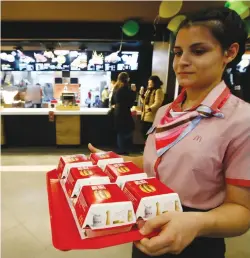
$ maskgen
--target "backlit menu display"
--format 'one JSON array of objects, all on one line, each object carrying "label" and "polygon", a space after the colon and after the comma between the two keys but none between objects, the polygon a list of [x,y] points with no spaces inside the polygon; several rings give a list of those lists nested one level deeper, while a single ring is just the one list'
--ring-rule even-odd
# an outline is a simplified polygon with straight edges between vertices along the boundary
[{"label": "backlit menu display", "polygon": [[90,71],[104,71],[104,52],[96,51],[90,52],[92,51],[88,51],[88,65],[87,70]]},{"label": "backlit menu display", "polygon": [[69,70],[70,68],[70,63],[69,50],[56,50],[52,51],[34,52],[34,57],[36,62],[35,66],[35,70],[38,71],[56,71]]},{"label": "backlit menu display", "polygon": [[70,70],[73,71],[86,71],[88,66],[87,53],[84,51],[70,51],[69,58],[70,56]]},{"label": "backlit menu display", "polygon": [[0,53],[1,63],[1,70],[4,71],[53,71],[70,70],[69,54],[69,50],[41,51],[24,51],[16,50],[14,51],[8,51]]},{"label": "backlit menu display", "polygon": [[0,52],[1,64],[1,71],[71,71],[109,71],[113,72],[118,71],[133,71],[138,70],[138,66],[139,52],[137,51],[106,52],[96,51],[73,51],[65,50],[43,51],[26,51],[15,50],[11,51]]},{"label": "backlit menu display", "polygon": [[115,52],[108,54],[110,55],[105,56],[105,71],[133,71],[138,70],[138,62],[139,52],[135,51],[123,51],[121,52]]}]

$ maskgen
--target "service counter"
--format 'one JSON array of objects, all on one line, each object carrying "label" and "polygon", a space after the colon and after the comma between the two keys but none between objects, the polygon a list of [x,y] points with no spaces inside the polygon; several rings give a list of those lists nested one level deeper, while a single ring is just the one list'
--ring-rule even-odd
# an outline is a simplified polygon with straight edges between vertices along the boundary
[{"label": "service counter", "polygon": [[[47,108],[5,108],[1,110],[1,144],[8,146],[56,146],[85,145],[90,142],[98,146],[116,146],[116,136],[113,124],[113,118],[108,115],[109,108],[81,108],[80,110],[64,111]],[[143,144],[144,142],[143,138],[140,132],[140,112],[135,112],[133,117],[134,117],[136,128],[134,132],[134,144]]]}]

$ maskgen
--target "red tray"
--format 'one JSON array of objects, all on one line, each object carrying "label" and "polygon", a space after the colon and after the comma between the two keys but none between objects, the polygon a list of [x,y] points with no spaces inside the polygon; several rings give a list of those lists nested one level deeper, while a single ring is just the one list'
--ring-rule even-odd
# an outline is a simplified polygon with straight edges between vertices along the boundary
[{"label": "red tray", "polygon": [[[81,249],[98,249],[122,244],[141,240],[144,236],[140,234],[137,228],[133,229],[129,232],[106,236],[89,239],[81,239],[81,238],[66,198],[59,181],[57,178],[57,170],[53,170],[48,172],[46,177],[47,181],[47,186],[48,198],[50,217],[52,237],[53,246],[58,249],[63,251]],[[149,237],[156,235],[156,233],[152,233]]]}]

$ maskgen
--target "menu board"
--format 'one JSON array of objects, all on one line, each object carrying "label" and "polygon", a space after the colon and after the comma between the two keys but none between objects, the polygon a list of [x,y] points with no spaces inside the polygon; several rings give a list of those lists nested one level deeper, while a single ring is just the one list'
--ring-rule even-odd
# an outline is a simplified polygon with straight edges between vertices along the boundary
[{"label": "menu board", "polygon": [[124,51],[120,52],[114,52],[106,56],[105,57],[105,71],[133,71],[138,70],[138,62],[139,52],[135,51]]},{"label": "menu board", "polygon": [[88,65],[87,70],[90,71],[104,71],[104,52],[96,51],[90,52],[92,51],[88,51]]},{"label": "menu board", "polygon": [[87,53],[84,51],[70,51],[69,58],[70,56],[70,70],[73,71],[86,71],[87,69]]},{"label": "menu board", "polygon": [[69,70],[70,66],[69,59],[69,50],[41,51],[23,51],[17,50],[15,51],[8,51],[0,53],[1,63],[1,70],[4,71],[56,71]]},{"label": "menu board", "polygon": [[69,70],[70,68],[69,50],[53,50],[55,51],[50,51],[34,52],[34,57],[36,62],[35,65],[35,70],[38,71],[56,71]]},{"label": "menu board", "polygon": [[96,51],[73,51],[65,50],[43,51],[26,51],[15,50],[11,51],[0,52],[1,64],[1,70],[4,71],[70,71],[133,71],[138,70],[138,62],[139,52],[137,51],[106,52]]},{"label": "menu board", "polygon": [[[19,58],[20,60],[19,52],[17,51],[8,51],[4,52],[1,52],[0,56],[1,62],[1,70],[4,71],[20,71],[19,64]],[[23,59],[23,62],[28,61],[28,59]],[[30,69],[34,68],[32,65]],[[30,63],[29,61],[28,63]]]},{"label": "menu board", "polygon": [[36,62],[34,57],[34,53],[32,51],[28,51],[25,53],[19,50],[17,50],[16,53],[15,58],[17,66],[17,70],[20,71],[34,71],[35,69],[35,62]]}]

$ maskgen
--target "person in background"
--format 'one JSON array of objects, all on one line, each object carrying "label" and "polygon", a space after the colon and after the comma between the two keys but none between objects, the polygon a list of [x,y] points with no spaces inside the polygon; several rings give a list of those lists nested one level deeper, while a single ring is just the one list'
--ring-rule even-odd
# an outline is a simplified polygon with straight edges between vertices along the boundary
[{"label": "person in background", "polygon": [[85,102],[87,105],[89,109],[91,106],[92,94],[92,90],[90,89],[88,93],[88,96]]},{"label": "person in background", "polygon": [[41,108],[42,101],[42,97],[43,95],[41,85],[38,83],[34,84],[36,85],[28,85],[27,88],[27,100],[30,100],[32,103],[32,107],[35,108]]},{"label": "person in background", "polygon": [[111,109],[111,101],[114,88],[114,87],[116,83],[116,81],[115,80],[111,80],[110,88],[109,99],[109,106]]},{"label": "person in background", "polygon": [[102,92],[102,98],[101,96],[102,100],[101,98],[102,102],[102,107],[104,108],[108,108],[109,106],[109,93],[108,86],[105,86]]},{"label": "person in background", "polygon": [[23,89],[19,89],[18,93],[15,95],[14,100],[17,101],[26,101],[26,94],[27,88],[21,88]]},{"label": "person in background", "polygon": [[[174,211],[161,214],[145,222],[140,231],[144,238],[134,244],[132,258],[148,258],[154,256],[161,258],[225,258],[226,249],[224,239],[242,235],[250,229],[250,116],[250,105],[232,94],[222,78],[225,69],[236,66],[245,52],[247,37],[246,27],[242,19],[235,11],[225,8],[218,8],[197,12],[193,15],[189,14],[177,31],[173,49],[174,53],[173,67],[179,84],[183,87],[180,95],[171,103],[160,108],[157,113],[146,142],[143,156],[133,157],[122,156],[125,161],[131,160],[145,171],[149,177],[155,177],[179,194],[183,208],[183,212]],[[149,238],[146,236],[155,230],[159,231],[157,236]],[[91,152],[98,152],[90,143],[89,148]],[[244,252],[248,250],[241,250],[237,257],[241,257]]]},{"label": "person in background", "polygon": [[53,87],[51,83],[45,83],[45,84],[42,88],[43,95],[44,99],[45,102],[49,102],[54,99],[53,93],[54,95]]},{"label": "person in background", "polygon": [[142,127],[142,134],[143,134],[145,138],[148,131],[151,127],[155,118],[156,113],[160,107],[161,107],[164,100],[164,93],[162,89],[161,90],[161,85],[163,84],[159,77],[154,75],[149,78],[148,82],[148,86],[146,91],[145,93],[144,88],[141,88],[139,94],[140,96],[140,100],[142,104],[142,113],[141,117]]},{"label": "person in background", "polygon": [[102,103],[100,99],[100,97],[101,96],[97,95],[95,96],[95,100],[93,104],[93,107],[100,108],[102,107]]},{"label": "person in background", "polygon": [[121,154],[129,154],[132,144],[133,135],[133,131],[135,127],[133,118],[131,112],[131,107],[133,106],[136,96],[136,92],[134,88],[132,90],[129,83],[129,76],[127,72],[122,72],[118,75],[118,79],[114,87],[111,103],[114,109],[114,123],[115,129],[117,133],[117,137],[118,153]]}]

